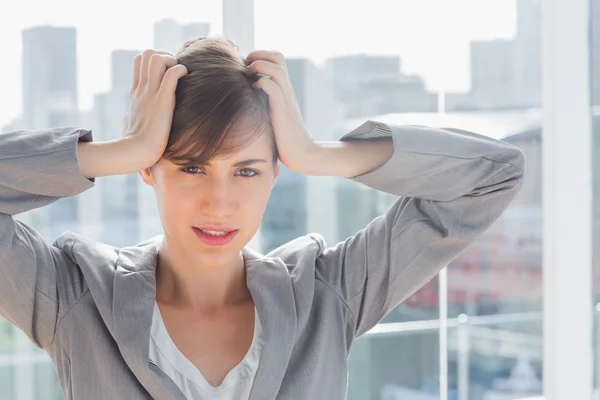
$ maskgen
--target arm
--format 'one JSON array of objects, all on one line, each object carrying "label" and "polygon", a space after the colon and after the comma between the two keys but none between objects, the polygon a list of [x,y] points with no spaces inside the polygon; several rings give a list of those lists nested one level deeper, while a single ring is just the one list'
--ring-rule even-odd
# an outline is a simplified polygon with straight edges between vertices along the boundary
[{"label": "arm", "polygon": [[136,154],[136,142],[130,139],[94,143],[91,131],[73,128],[57,128],[48,130],[15,131],[0,135],[0,276],[0,314],[22,330],[40,348],[52,343],[57,322],[63,312],[74,299],[59,297],[59,282],[70,282],[66,275],[75,270],[73,262],[63,250],[47,243],[36,230],[12,216],[53,203],[61,198],[77,195],[95,186],[95,177],[131,173],[150,165]]},{"label": "arm", "polygon": [[252,85],[268,94],[271,119],[280,159],[289,169],[310,174],[347,176],[372,188],[402,197],[397,200],[387,211],[354,236],[328,249],[318,235],[311,236],[319,242],[322,252],[316,261],[316,277],[329,285],[347,306],[352,316],[349,322],[355,337],[368,331],[399,303],[422,286],[475,241],[503,212],[515,197],[523,182],[524,156],[520,150],[504,142],[457,129],[437,129],[415,126],[395,126],[369,121],[342,137],[339,143],[317,143],[304,125],[282,53],[265,50],[256,50],[247,55],[248,73],[264,75]]},{"label": "arm", "polygon": [[76,195],[94,186],[95,180],[85,178],[79,170],[76,153],[77,143],[92,141],[92,133],[86,130],[67,128],[59,128],[46,131],[18,131],[0,134],[0,314],[27,334],[37,346],[43,347],[52,342],[56,324],[61,310],[57,286],[61,274],[72,266],[72,262],[61,249],[47,244],[39,233],[27,225],[13,218],[17,214],[53,203],[60,198]]},{"label": "arm", "polygon": [[149,49],[134,61],[134,77],[130,107],[132,111],[122,139],[94,144],[91,132],[83,129],[59,128],[43,130],[15,131],[0,135],[0,314],[24,332],[36,346],[44,348],[53,342],[58,322],[80,295],[82,285],[74,283],[78,279],[76,266],[64,249],[46,243],[43,237],[31,227],[13,218],[13,216],[52,203],[61,198],[76,195],[95,186],[95,177],[131,173],[151,166],[162,156],[168,140],[175,101],[175,90],[178,79],[188,71],[171,56],[159,55]]},{"label": "arm", "polygon": [[[473,133],[454,129],[439,129],[411,126],[397,126],[369,121],[344,136],[341,141],[355,141],[353,150],[343,150],[343,145],[338,145],[336,156],[322,157],[323,161],[336,159],[336,165],[312,164],[324,171],[364,171],[351,179],[376,189],[401,196],[383,215],[375,219],[354,236],[328,249],[322,241],[323,252],[317,260],[317,278],[325,282],[337,293],[347,306],[352,316],[350,323],[356,337],[362,335],[377,324],[395,307],[427,282],[475,241],[505,210],[517,194],[523,182],[524,156],[520,150],[504,142]],[[373,151],[377,137],[391,139],[391,156],[378,167],[371,170],[374,161],[383,159],[382,154]],[[362,145],[364,149],[364,156],[359,154]]]},{"label": "arm", "polygon": [[136,141],[132,138],[127,137],[115,140],[103,142],[83,141],[79,142],[77,148],[77,156],[81,170],[81,174],[85,177],[93,180],[96,177],[100,177],[132,173],[136,173],[149,165],[143,158],[134,156],[139,152],[139,147]]}]

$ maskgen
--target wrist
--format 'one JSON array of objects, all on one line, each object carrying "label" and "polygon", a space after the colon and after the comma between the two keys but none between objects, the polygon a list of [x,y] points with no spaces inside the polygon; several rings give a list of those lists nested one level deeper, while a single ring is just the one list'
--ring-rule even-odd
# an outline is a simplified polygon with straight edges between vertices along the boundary
[{"label": "wrist", "polygon": [[145,141],[135,136],[124,137],[117,139],[115,145],[118,149],[117,153],[123,153],[125,156],[130,158],[130,161],[126,163],[127,167],[135,172],[152,166],[161,158],[163,152],[158,152],[150,148]]},{"label": "wrist", "polygon": [[292,170],[303,174],[317,176],[324,176],[331,175],[332,166],[331,163],[335,161],[331,159],[332,152],[332,147],[336,146],[335,142],[324,142],[314,141],[304,149],[304,151],[300,152],[301,156],[296,164],[297,166]]},{"label": "wrist", "polygon": [[154,164],[154,162],[145,149],[141,149],[137,142],[131,138],[122,138],[111,141],[97,142],[78,142],[77,155],[82,174],[88,179],[92,178],[133,173],[137,172]]},{"label": "wrist", "polygon": [[336,176],[349,178],[358,176],[374,170],[391,158],[394,150],[393,143],[391,138],[355,141],[330,141],[316,142],[314,148],[304,156],[305,161],[302,165],[301,172],[309,175],[324,176]]}]

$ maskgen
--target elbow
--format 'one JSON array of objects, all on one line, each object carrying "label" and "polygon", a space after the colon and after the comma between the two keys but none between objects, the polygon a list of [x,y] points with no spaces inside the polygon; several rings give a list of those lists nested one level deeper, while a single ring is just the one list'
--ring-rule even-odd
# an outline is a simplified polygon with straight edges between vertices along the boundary
[{"label": "elbow", "polygon": [[524,152],[520,149],[514,147],[512,150],[512,154],[510,163],[513,167],[513,175],[511,180],[517,192],[518,192],[523,183],[525,175],[526,165],[526,158]]},{"label": "elbow", "polygon": [[521,180],[524,176],[526,166],[526,158],[524,152],[520,149],[516,147],[512,147],[511,149],[510,164],[514,166],[517,170],[521,171],[520,172],[519,176]]},{"label": "elbow", "polygon": [[496,169],[501,170],[505,169],[510,166],[516,175],[523,176],[526,168],[526,159],[525,154],[522,149],[514,145],[501,140],[497,140],[494,150],[490,151],[484,158],[494,162]]},{"label": "elbow", "polygon": [[501,162],[497,161],[493,163],[494,167],[492,170],[491,175],[484,178],[484,182],[480,183],[476,188],[469,193],[470,196],[480,197],[481,196],[492,196],[499,195],[508,202],[512,201],[520,190],[524,182],[526,163],[525,155],[520,149],[510,146],[504,154]]},{"label": "elbow", "polygon": [[522,184],[524,179],[526,168],[526,158],[524,152],[520,149],[510,144],[506,144],[506,148],[502,156],[500,163],[496,163],[497,171],[495,175],[495,179],[491,179],[497,183],[502,183],[506,186],[519,188]]}]

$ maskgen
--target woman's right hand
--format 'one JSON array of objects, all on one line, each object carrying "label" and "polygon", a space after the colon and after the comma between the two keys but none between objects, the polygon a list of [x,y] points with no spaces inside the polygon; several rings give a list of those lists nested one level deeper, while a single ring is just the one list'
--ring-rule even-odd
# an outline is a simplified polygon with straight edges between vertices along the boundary
[{"label": "woman's right hand", "polygon": [[149,167],[158,161],[162,156],[166,148],[170,132],[175,105],[175,92],[179,79],[188,74],[185,66],[177,63],[176,57],[167,52],[151,50],[146,50],[140,55],[136,56],[134,61],[132,86],[130,94],[130,106],[129,111],[125,118],[122,139],[134,143],[133,149],[140,152],[137,156]]}]

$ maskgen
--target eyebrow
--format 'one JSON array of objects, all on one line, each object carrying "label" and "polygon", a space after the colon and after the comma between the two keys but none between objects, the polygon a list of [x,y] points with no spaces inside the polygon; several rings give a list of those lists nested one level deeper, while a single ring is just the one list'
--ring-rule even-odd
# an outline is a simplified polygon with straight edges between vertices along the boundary
[{"label": "eyebrow", "polygon": [[[263,159],[248,159],[246,160],[240,161],[235,163],[234,166],[237,167],[243,167],[251,165],[257,163],[267,163],[267,160]],[[203,165],[210,166],[211,166],[211,162],[207,162]]]}]

